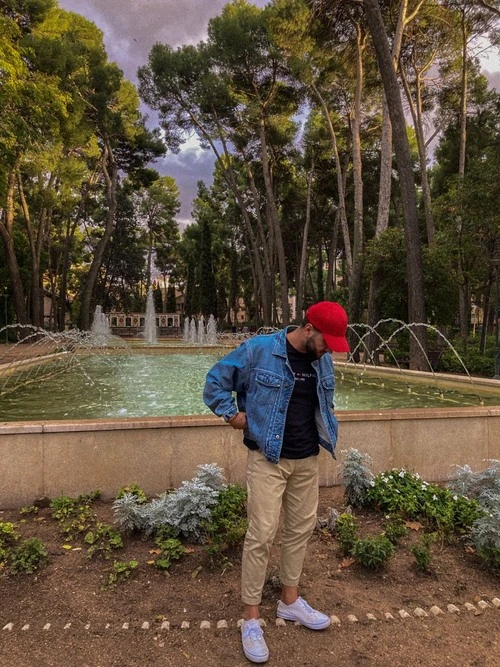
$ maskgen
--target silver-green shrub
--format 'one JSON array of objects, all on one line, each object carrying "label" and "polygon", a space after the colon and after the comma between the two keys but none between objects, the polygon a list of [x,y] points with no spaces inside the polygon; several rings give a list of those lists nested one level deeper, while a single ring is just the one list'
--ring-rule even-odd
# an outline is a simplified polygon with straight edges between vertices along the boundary
[{"label": "silver-green shrub", "polygon": [[167,525],[171,528],[174,535],[181,535],[189,540],[201,541],[203,537],[203,523],[211,518],[211,508],[217,504],[219,493],[226,486],[222,469],[215,464],[204,464],[197,467],[197,474],[192,480],[183,482],[179,488],[170,493],[165,493],[147,503],[140,503],[136,497],[131,494],[125,494],[114,502],[115,522],[119,524],[122,529],[128,531],[139,530],[149,535],[155,532],[159,527]]},{"label": "silver-green shrub", "polygon": [[371,457],[367,454],[363,454],[354,448],[350,448],[346,453],[345,459],[343,463],[342,478],[345,491],[345,497],[347,502],[354,507],[358,508],[363,507],[366,503],[367,492],[373,484],[373,474],[368,466],[371,464]]}]

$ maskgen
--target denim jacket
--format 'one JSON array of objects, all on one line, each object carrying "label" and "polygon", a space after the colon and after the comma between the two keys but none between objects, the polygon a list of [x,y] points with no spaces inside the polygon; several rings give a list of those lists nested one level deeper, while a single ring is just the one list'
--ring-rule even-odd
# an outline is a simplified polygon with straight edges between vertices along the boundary
[{"label": "denim jacket", "polygon": [[[215,364],[207,374],[204,392],[204,402],[217,415],[227,420],[241,411],[246,413],[247,421],[246,436],[255,442],[269,461],[275,463],[279,461],[287,411],[295,381],[293,373],[287,358],[286,345],[286,328],[275,334],[255,336],[247,340]],[[327,353],[312,363],[317,375],[317,390],[319,407],[315,412],[320,444],[334,456],[338,430],[337,420],[333,413],[333,400],[335,383],[332,357]],[[236,392],[236,403],[232,393]]]}]

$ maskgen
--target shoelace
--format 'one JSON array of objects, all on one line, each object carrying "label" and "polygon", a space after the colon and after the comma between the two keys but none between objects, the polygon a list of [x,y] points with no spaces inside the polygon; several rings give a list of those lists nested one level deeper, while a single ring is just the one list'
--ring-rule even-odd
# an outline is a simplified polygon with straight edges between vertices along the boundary
[{"label": "shoelace", "polygon": [[302,606],[308,613],[313,615],[317,613],[303,598],[299,598],[300,603]]},{"label": "shoelace", "polygon": [[244,638],[250,637],[249,638],[254,641],[257,641],[261,640],[263,636],[263,632],[261,628],[252,626],[244,631]]}]

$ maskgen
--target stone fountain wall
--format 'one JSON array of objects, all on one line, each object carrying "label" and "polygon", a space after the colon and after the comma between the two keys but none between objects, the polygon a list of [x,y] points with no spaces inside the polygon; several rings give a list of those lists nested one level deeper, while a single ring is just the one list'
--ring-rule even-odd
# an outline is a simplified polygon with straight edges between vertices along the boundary
[{"label": "stone fountain wall", "polygon": [[[135,482],[149,494],[158,494],[194,476],[197,464],[214,462],[224,468],[228,481],[244,483],[246,451],[240,434],[214,416],[189,416],[95,421],[0,423],[0,508],[14,508],[32,504],[34,500],[45,496],[51,498],[63,494],[73,496],[100,488],[105,498],[112,498],[121,487]],[[340,431],[336,461],[322,450],[320,457],[320,483],[323,487],[341,484],[342,451],[353,447],[372,456],[374,473],[397,466],[412,469],[429,481],[446,480],[454,471],[453,464],[470,465],[475,471],[486,467],[485,459],[500,458],[500,407],[406,409],[339,413]]]}]

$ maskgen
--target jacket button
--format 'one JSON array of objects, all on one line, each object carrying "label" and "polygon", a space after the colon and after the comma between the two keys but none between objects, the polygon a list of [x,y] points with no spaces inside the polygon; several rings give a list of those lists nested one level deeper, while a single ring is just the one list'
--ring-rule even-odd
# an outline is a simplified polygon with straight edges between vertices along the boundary
[{"label": "jacket button", "polygon": [[274,437],[278,440],[281,438],[279,437],[281,436],[277,435]]}]

